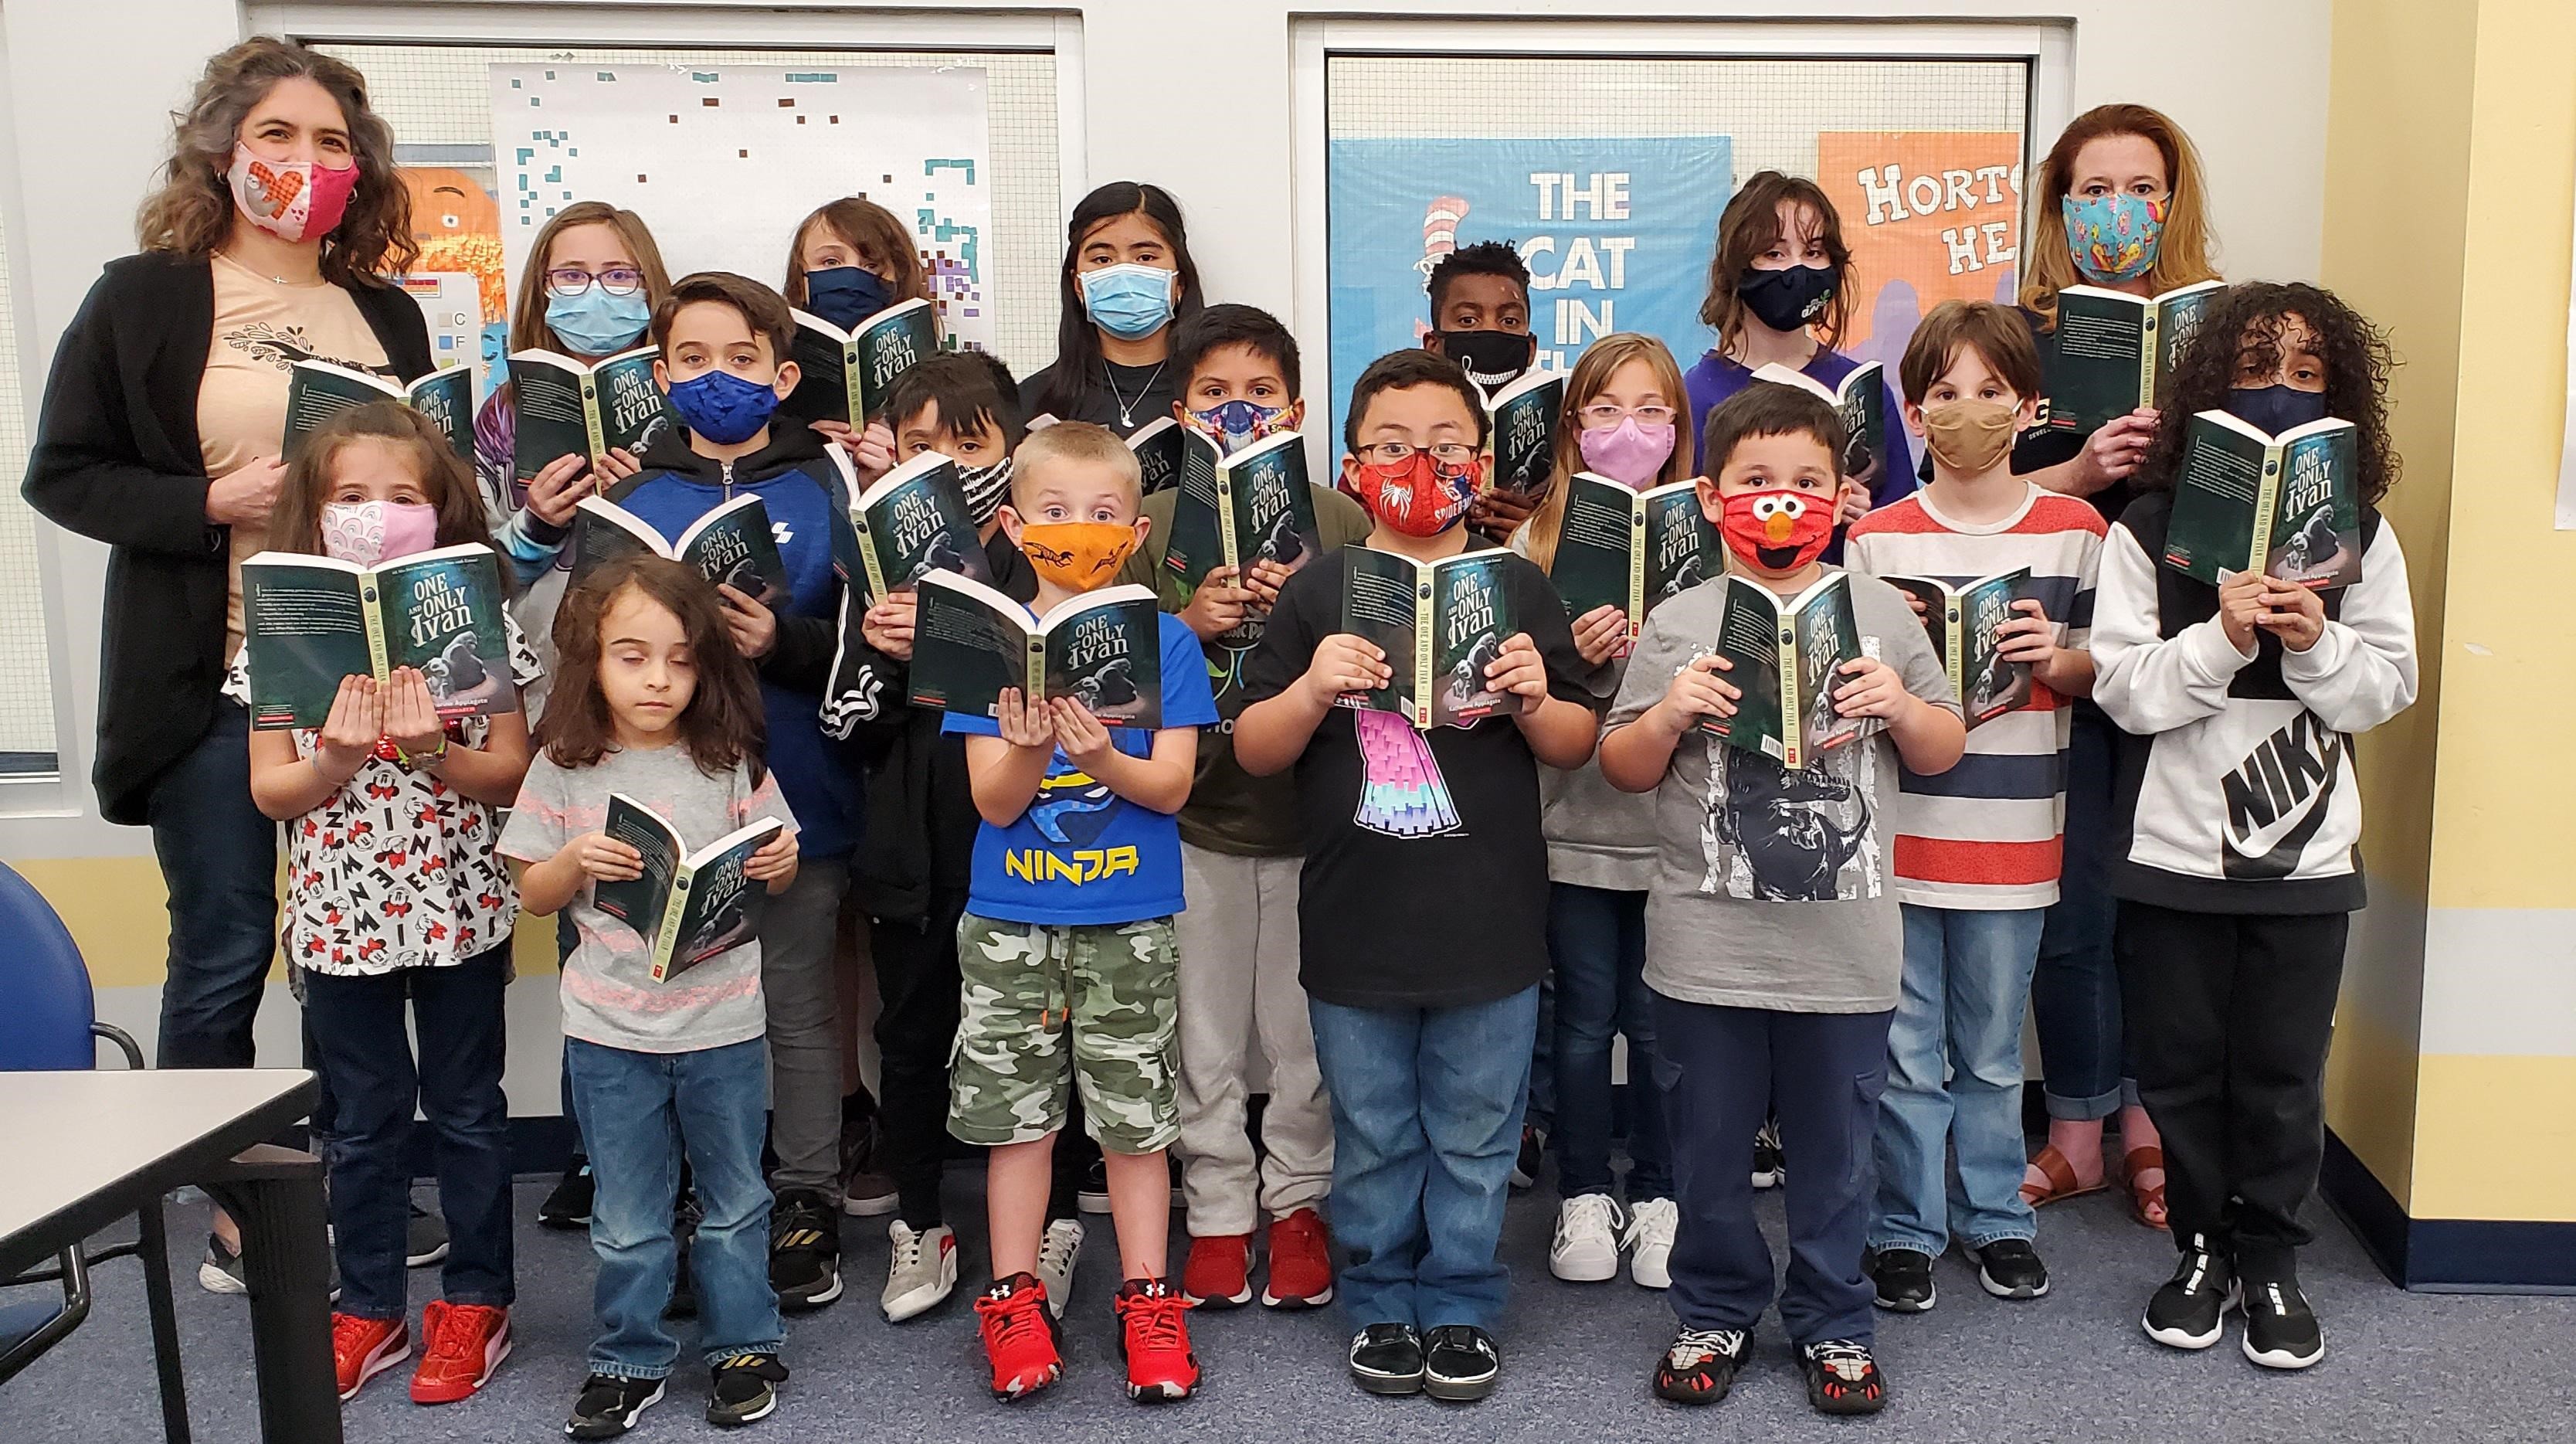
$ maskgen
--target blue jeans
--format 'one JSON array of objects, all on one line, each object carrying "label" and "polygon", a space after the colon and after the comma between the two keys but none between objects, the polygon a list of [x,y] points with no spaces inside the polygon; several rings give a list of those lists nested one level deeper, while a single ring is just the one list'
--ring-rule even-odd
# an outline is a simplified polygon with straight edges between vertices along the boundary
[{"label": "blue jeans", "polygon": [[2044,1075],[2044,1100],[2051,1119],[2098,1120],[2137,1100],[2135,1070],[2125,1045],[2119,978],[2112,949],[2118,906],[2110,891],[2109,874],[2119,827],[2113,815],[2118,730],[2096,706],[2080,701],[2074,705],[2067,770],[2067,799],[2059,901],[2047,909],[2030,996]]},{"label": "blue jeans", "polygon": [[760,1168],[765,1126],[766,1047],[758,1038],[724,1047],[669,1054],[635,1052],[567,1038],[565,1048],[596,1183],[590,1236],[599,1263],[593,1301],[603,1331],[589,1353],[589,1372],[632,1378],[666,1378],[674,1367],[678,1345],[662,1324],[676,1278],[677,1248],[672,1223],[684,1154],[703,1214],[691,1251],[701,1322],[702,1355],[710,1363],[740,1354],[778,1354],[784,1329],[768,1273],[771,1197]]},{"label": "blue jeans", "polygon": [[1536,1024],[1537,987],[1492,1002],[1444,1008],[1352,1008],[1309,999],[1319,1065],[1331,1104],[1335,1133],[1332,1223],[1345,1261],[1338,1281],[1345,1311],[1356,1326],[1393,1322],[1424,1329],[1456,1324],[1492,1329],[1502,1313],[1509,1273],[1497,1256],[1510,1175],[1515,1160]]},{"label": "blue jeans", "polygon": [[[331,1187],[330,1204],[342,1284],[340,1311],[368,1319],[402,1319],[408,1306],[405,1249],[411,1178],[405,1156],[417,1105],[435,1136],[435,1171],[451,1244],[442,1272],[442,1294],[448,1303],[506,1307],[515,1299],[507,1104],[502,1089],[508,948],[505,943],[460,964],[366,976],[305,975],[308,1036],[329,1089],[331,1112],[321,1122]],[[406,1004],[419,1041],[417,1062],[405,1029]]]},{"label": "blue jeans", "polygon": [[[1955,1233],[1974,1248],[2002,1239],[2035,1237],[2034,1211],[2018,1195],[2026,1164],[2022,1122],[2021,1024],[2045,910],[1971,911],[1904,904],[1904,985],[1888,1041],[1888,1072],[1873,1143],[1879,1181],[1868,1242],[1872,1248],[1902,1247],[1939,1255]],[[1956,1179],[1949,1182],[1948,1154],[1955,1145]]]},{"label": "blue jeans", "polygon": [[1643,981],[1646,894],[1552,883],[1547,930],[1556,988],[1553,1024],[1556,1111],[1554,1135],[1560,1197],[1612,1192],[1612,1040],[1623,1033],[1627,1038],[1631,1107],[1627,1195],[1631,1203],[1671,1196],[1670,1158],[1660,1096],[1652,1086],[1654,1043],[1652,996]]},{"label": "blue jeans", "polygon": [[1555,983],[1552,970],[1540,982],[1529,1080],[1524,1089],[1525,1100],[1524,1123],[1544,1133],[1552,1131],[1557,1110],[1554,1062],[1554,1025]]},{"label": "blue jeans", "polygon": [[164,1068],[248,1068],[254,1063],[253,1024],[277,941],[277,823],[261,814],[251,797],[247,751],[249,713],[236,703],[218,698],[212,723],[196,745],[154,780],[145,807],[166,889],[170,928],[155,1065]]}]

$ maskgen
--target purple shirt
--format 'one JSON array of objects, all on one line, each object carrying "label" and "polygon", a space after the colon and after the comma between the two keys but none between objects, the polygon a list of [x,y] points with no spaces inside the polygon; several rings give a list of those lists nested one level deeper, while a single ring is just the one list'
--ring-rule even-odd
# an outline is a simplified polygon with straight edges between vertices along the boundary
[{"label": "purple shirt", "polygon": [[[1710,350],[1684,374],[1698,472],[1711,475],[1711,463],[1700,445],[1709,411],[1753,382],[1753,372],[1741,364]],[[1919,484],[1905,428],[1900,400],[1882,376],[1883,403],[1887,420],[1885,450],[1873,491],[1872,506],[1882,506],[1915,492]],[[1820,347],[1802,372],[1830,389],[1839,385],[1859,364],[1838,352]]]}]

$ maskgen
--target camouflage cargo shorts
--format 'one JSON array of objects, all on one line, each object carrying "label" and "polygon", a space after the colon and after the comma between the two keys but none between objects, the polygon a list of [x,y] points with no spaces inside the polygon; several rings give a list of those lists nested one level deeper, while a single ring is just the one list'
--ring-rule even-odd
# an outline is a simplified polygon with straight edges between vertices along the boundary
[{"label": "camouflage cargo shorts", "polygon": [[1080,1088],[1090,1132],[1107,1151],[1134,1155],[1167,1147],[1179,1134],[1174,1070],[1176,1002],[1174,931],[1169,917],[1114,925],[1056,926],[992,920],[968,913],[960,923],[958,953],[962,979],[962,1020],[952,1055],[949,1131],[962,1141],[985,1146],[1034,1141],[1062,1128],[1074,1086]]}]

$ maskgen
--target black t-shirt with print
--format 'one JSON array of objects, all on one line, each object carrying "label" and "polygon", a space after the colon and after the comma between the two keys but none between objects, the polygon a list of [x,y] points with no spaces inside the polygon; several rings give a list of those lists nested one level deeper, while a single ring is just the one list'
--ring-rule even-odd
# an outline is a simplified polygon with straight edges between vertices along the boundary
[{"label": "black t-shirt with print", "polygon": [[[1349,1007],[1449,1007],[1493,1001],[1536,984],[1546,970],[1547,856],[1541,829],[1536,760],[1517,724],[1506,716],[1420,733],[1399,717],[1336,706],[1318,727],[1294,769],[1304,857],[1299,906],[1303,987],[1313,998]],[[1327,553],[1289,579],[1244,673],[1248,703],[1275,697],[1298,684],[1322,639],[1341,630],[1345,577],[1338,553]],[[1509,603],[1546,661],[1551,696],[1589,706],[1582,662],[1558,597],[1538,567],[1516,556],[1506,571]]]}]

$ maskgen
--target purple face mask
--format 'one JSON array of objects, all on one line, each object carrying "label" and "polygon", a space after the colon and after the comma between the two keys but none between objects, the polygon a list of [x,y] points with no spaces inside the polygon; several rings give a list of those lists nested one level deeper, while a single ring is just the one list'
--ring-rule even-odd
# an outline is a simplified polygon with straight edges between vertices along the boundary
[{"label": "purple face mask", "polygon": [[361,503],[327,503],[322,511],[321,530],[324,554],[363,567],[371,567],[434,548],[437,543],[437,510],[427,504],[372,501]]}]

